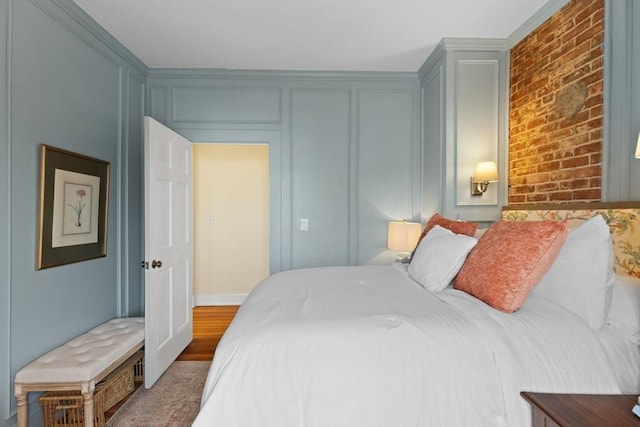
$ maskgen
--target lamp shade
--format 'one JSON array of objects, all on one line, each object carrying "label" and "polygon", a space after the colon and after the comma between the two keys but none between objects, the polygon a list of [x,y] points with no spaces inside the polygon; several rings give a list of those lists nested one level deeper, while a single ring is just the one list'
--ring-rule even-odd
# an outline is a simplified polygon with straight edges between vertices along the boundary
[{"label": "lamp shade", "polygon": [[635,157],[636,159],[640,159],[640,133],[639,131],[638,139],[635,152]]},{"label": "lamp shade", "polygon": [[491,182],[495,182],[499,180],[498,172],[496,163],[492,161],[485,162],[480,162],[476,164],[474,175],[474,180],[477,182],[482,182],[486,181]]},{"label": "lamp shade", "polygon": [[411,252],[415,247],[421,232],[421,224],[412,222],[402,221],[392,221],[388,223],[388,236],[387,245],[388,249],[403,252]]}]

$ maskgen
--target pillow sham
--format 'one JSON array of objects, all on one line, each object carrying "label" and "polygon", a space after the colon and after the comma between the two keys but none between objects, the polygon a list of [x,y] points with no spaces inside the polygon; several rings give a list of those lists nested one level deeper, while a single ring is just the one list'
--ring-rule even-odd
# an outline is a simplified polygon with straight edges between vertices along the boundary
[{"label": "pillow sham", "polygon": [[553,264],[532,292],[552,300],[582,317],[591,328],[598,329],[604,325],[611,296],[611,288],[614,280],[613,259],[613,248],[609,228],[603,217],[599,214],[589,219],[578,227],[568,232],[566,240]]},{"label": "pillow sham", "polygon": [[442,291],[449,285],[462,266],[468,254],[478,241],[474,238],[464,235],[456,234],[436,224],[426,235],[418,245],[408,268],[408,274],[423,287],[430,291]]},{"label": "pillow sham", "polygon": [[490,226],[470,253],[454,282],[454,288],[468,293],[501,311],[511,313],[520,308],[533,288],[548,270],[561,248],[567,234],[567,226],[565,221],[499,221]]}]

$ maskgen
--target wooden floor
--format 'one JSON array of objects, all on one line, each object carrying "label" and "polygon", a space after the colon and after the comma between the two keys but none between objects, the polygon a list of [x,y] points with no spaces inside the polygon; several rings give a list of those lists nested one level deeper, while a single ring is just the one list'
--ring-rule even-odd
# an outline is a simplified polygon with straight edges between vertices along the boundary
[{"label": "wooden floor", "polygon": [[193,340],[179,356],[176,360],[181,361],[208,361],[212,360],[215,349],[220,339],[238,310],[240,306],[200,306],[193,309]]}]

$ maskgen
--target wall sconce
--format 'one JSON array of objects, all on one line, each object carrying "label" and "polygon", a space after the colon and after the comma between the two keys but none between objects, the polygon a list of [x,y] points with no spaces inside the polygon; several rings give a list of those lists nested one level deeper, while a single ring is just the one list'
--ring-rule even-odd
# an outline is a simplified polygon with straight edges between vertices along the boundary
[{"label": "wall sconce", "polygon": [[414,250],[421,232],[422,227],[420,223],[409,222],[405,221],[392,221],[388,223],[388,230],[387,247],[389,250],[400,251],[395,261],[406,262],[412,251]]},{"label": "wall sconce", "polygon": [[635,157],[636,159],[640,159],[640,132],[639,132],[637,144],[635,153]]},{"label": "wall sconce", "polygon": [[476,164],[474,175],[470,178],[471,186],[471,196],[482,196],[483,193],[487,191],[490,182],[497,182],[499,178],[496,162],[491,161],[481,162]]}]

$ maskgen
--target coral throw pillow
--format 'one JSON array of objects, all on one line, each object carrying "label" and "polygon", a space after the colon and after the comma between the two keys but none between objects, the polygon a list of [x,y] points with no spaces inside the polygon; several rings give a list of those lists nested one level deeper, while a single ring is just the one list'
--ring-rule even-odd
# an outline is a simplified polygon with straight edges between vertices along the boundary
[{"label": "coral throw pillow", "polygon": [[417,242],[416,247],[418,246],[420,242],[431,229],[437,225],[447,229],[456,234],[462,234],[473,238],[477,228],[477,223],[451,220],[443,217],[436,212],[427,222]]},{"label": "coral throw pillow", "polygon": [[454,282],[454,288],[465,292],[504,312],[514,312],[522,306],[531,291],[549,269],[562,247],[567,235],[567,226],[565,221],[499,221],[490,226],[471,252]]}]

